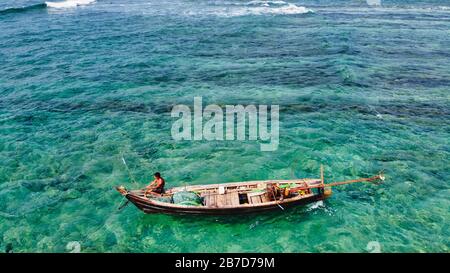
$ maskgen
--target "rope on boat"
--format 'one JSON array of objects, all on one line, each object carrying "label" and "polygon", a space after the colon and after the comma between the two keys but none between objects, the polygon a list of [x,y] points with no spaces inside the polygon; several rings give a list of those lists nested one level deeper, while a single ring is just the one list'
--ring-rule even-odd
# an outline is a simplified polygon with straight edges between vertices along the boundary
[{"label": "rope on boat", "polygon": [[131,178],[132,182],[134,182],[137,186],[138,184],[130,170],[126,162],[124,157],[122,155],[122,162],[124,163],[124,167],[125,166],[129,176]]},{"label": "rope on boat", "polygon": [[119,207],[116,209],[119,211],[126,207],[129,203],[131,201],[127,200],[123,205],[122,203],[125,198],[125,197],[124,195],[119,204]]},{"label": "rope on boat", "polygon": [[283,211],[284,209],[278,202],[278,200],[277,200],[275,195],[273,191],[272,190],[272,194],[275,201],[279,208],[280,207]]}]

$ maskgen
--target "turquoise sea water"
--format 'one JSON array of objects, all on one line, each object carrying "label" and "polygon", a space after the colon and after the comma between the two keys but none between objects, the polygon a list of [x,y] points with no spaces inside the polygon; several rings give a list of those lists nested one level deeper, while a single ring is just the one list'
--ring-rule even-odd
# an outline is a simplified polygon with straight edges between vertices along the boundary
[{"label": "turquoise sea water", "polygon": [[[0,201],[0,251],[11,248],[15,252],[69,252],[78,241],[83,252],[369,252],[378,243],[382,252],[449,252],[450,242],[450,167],[450,3],[446,1],[381,1],[381,6],[372,6],[363,1],[256,1],[242,0],[206,1],[99,0],[85,5],[57,8],[49,7],[40,0],[5,0],[0,3]],[[120,184],[134,188],[121,161],[122,153],[141,186],[150,181],[152,172],[161,171],[170,186],[265,179],[290,179],[298,177],[317,177],[321,163],[326,165],[326,180],[330,182],[373,175],[384,168],[387,178],[383,185],[361,184],[335,188],[331,199],[304,207],[252,216],[204,217],[145,215],[133,206],[117,211],[121,198],[112,188]],[[276,152],[261,152],[258,143],[250,141],[228,142],[215,141],[175,142],[170,135],[172,106],[181,103],[192,105],[194,96],[202,96],[205,104],[280,104],[280,146]]]}]

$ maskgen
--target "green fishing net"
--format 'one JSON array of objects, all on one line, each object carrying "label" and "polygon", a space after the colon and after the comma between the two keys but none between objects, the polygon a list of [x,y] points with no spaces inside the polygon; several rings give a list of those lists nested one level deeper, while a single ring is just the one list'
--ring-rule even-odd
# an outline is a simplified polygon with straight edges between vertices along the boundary
[{"label": "green fishing net", "polygon": [[170,197],[158,197],[154,198],[154,199],[160,202],[171,203],[172,203],[172,198]]},{"label": "green fishing net", "polygon": [[194,192],[190,191],[181,191],[173,194],[172,199],[174,204],[187,205],[191,205],[198,206],[202,205],[202,198]]}]

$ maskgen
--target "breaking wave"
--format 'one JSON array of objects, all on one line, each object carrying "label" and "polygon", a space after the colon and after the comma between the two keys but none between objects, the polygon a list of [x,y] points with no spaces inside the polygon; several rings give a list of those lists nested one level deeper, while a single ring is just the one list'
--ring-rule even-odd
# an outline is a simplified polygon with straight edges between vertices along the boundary
[{"label": "breaking wave", "polygon": [[272,6],[288,4],[284,1],[268,1],[254,0],[247,3],[245,3],[245,5],[252,6],[265,6],[267,7]]},{"label": "breaking wave", "polygon": [[[305,7],[282,1],[265,1],[256,0],[240,4],[239,5],[235,4],[232,6],[215,8],[211,9],[205,9],[201,11],[200,14],[206,14],[219,16],[226,17],[232,17],[254,15],[286,15],[303,14],[313,12],[313,11]],[[198,15],[200,13],[198,11],[190,11],[185,13],[189,15]]]},{"label": "breaking wave", "polygon": [[294,4],[288,3],[283,5],[272,7],[274,6],[262,6],[251,8],[239,10],[234,14],[237,15],[251,15],[272,14],[300,14],[312,12],[312,10],[306,8],[306,7],[301,6],[297,6]]},{"label": "breaking wave", "polygon": [[69,8],[86,5],[90,4],[96,1],[97,0],[66,0],[68,1],[60,2],[45,2],[45,3],[48,7],[55,8]]},{"label": "breaking wave", "polygon": [[12,8],[8,8],[1,10],[0,11],[0,15],[2,15],[14,13],[21,13],[36,10],[42,9],[46,8],[46,4],[42,3],[41,4],[37,4],[23,7]]},{"label": "breaking wave", "polygon": [[68,8],[86,5],[90,4],[95,2],[97,0],[66,0],[68,1],[60,2],[47,2],[28,6],[18,7],[7,8],[2,10],[0,10],[0,15],[29,12],[32,11],[46,9],[47,7],[54,8]]}]

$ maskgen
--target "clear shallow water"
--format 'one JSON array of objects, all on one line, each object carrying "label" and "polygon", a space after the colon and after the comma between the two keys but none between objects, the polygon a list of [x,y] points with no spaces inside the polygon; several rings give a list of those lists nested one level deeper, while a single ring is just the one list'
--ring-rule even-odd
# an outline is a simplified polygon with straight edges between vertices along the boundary
[{"label": "clear shallow water", "polygon": [[[449,164],[450,11],[448,1],[383,1],[380,7],[369,6],[362,1],[297,1],[267,3],[244,1],[167,1],[121,0],[101,1],[69,9],[50,8],[40,1],[6,1],[0,4],[0,250],[10,244],[15,252],[67,252],[68,242],[79,241],[83,252],[366,252],[370,241],[379,241],[382,252],[449,252]],[[145,215],[131,206],[117,213],[121,198],[112,188],[120,183],[133,188],[120,159],[122,153],[142,186],[156,169],[164,174],[170,186],[262,179],[282,179],[317,176],[321,162],[326,165],[326,180],[333,181],[371,175],[384,168],[388,179],[382,186],[363,184],[335,188],[333,197],[322,204],[259,215],[199,218],[183,216]],[[280,104],[280,146],[276,152],[261,152],[255,142],[174,142],[170,136],[172,106],[179,103],[192,104],[196,95],[202,96],[205,103],[230,104]]]}]

